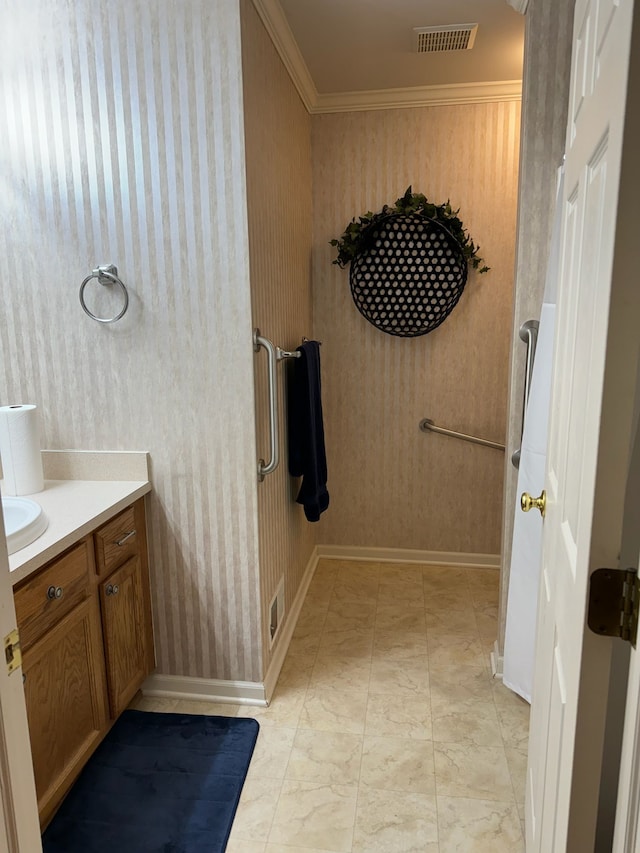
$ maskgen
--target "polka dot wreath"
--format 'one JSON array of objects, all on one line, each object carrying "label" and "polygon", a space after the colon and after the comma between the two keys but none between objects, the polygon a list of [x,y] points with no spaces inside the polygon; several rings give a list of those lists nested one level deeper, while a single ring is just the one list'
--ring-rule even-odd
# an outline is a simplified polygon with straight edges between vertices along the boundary
[{"label": "polka dot wreath", "polygon": [[379,222],[369,234],[368,247],[351,262],[350,283],[352,297],[360,313],[379,330],[395,336],[414,337],[426,334],[441,324],[449,315],[459,300],[467,280],[468,264],[460,245],[441,223],[418,214],[392,214]]}]

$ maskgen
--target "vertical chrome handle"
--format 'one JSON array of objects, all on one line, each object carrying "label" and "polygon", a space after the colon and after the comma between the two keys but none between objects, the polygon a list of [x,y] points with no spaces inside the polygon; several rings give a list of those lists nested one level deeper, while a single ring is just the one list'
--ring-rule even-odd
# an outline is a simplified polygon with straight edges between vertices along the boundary
[{"label": "vertical chrome handle", "polygon": [[[530,391],[533,368],[535,356],[539,323],[537,320],[528,320],[519,328],[519,338],[527,344],[524,386],[521,440],[524,427],[524,422]],[[514,467],[519,468],[521,448],[518,448],[512,455],[511,460]]]},{"label": "vertical chrome handle", "polygon": [[271,473],[277,468],[279,461],[278,413],[277,400],[277,374],[276,370],[277,360],[276,348],[271,341],[260,335],[260,330],[256,328],[253,334],[254,351],[258,353],[261,347],[267,351],[268,373],[269,422],[270,438],[270,460],[266,463],[261,458],[258,462],[258,478],[261,483],[267,474]]}]

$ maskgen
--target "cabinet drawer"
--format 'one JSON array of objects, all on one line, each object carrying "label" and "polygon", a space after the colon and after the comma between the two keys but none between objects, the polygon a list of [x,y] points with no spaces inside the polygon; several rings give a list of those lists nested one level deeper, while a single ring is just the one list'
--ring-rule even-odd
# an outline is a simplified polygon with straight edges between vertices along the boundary
[{"label": "cabinet drawer", "polygon": [[96,557],[96,567],[99,575],[105,576],[138,553],[138,535],[133,505],[114,518],[95,533]]},{"label": "cabinet drawer", "polygon": [[14,598],[22,648],[26,649],[88,595],[91,537],[82,541],[29,580],[15,591]]}]

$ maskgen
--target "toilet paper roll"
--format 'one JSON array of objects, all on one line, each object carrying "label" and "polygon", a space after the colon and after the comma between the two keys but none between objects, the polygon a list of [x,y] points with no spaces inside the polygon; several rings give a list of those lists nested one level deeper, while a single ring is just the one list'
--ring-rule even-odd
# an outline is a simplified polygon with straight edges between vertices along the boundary
[{"label": "toilet paper roll", "polygon": [[2,494],[16,496],[32,494],[43,490],[44,482],[40,446],[40,437],[38,411],[35,405],[0,406],[0,454],[3,475],[2,486]]}]

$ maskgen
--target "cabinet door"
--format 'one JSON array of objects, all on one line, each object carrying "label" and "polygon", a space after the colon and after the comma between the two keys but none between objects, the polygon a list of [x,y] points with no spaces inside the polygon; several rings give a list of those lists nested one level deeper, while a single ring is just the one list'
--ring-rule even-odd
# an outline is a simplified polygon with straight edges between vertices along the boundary
[{"label": "cabinet door", "polygon": [[104,664],[99,611],[96,599],[87,599],[76,607],[23,654],[25,694],[40,819],[43,827],[108,729]]},{"label": "cabinet door", "polygon": [[138,557],[133,557],[101,584],[100,589],[110,711],[114,719],[125,709],[148,673],[148,656],[141,564]]}]

